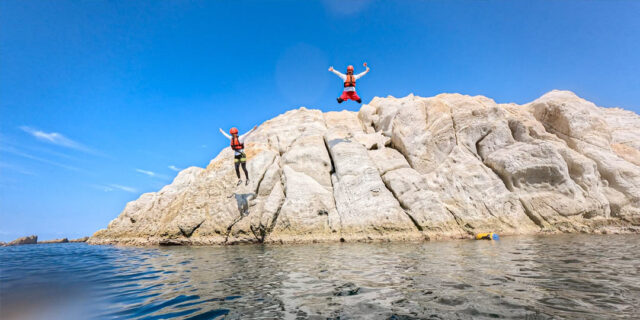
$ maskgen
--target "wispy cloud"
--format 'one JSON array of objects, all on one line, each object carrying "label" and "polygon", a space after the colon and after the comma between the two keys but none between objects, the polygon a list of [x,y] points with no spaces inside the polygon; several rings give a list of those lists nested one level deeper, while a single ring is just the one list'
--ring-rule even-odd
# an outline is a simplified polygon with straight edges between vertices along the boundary
[{"label": "wispy cloud", "polygon": [[53,144],[69,148],[85,151],[90,151],[87,147],[77,142],[66,137],[62,134],[55,132],[49,132],[49,133],[27,126],[20,126],[19,128],[25,132],[28,133],[39,140],[47,142]]},{"label": "wispy cloud", "polygon": [[151,177],[157,176],[155,175],[157,174],[151,171],[140,169],[136,169],[137,172],[147,175]]},{"label": "wispy cloud", "polygon": [[147,176],[162,179],[169,179],[169,177],[165,175],[156,173],[152,171],[140,169],[138,167],[135,171],[142,174],[147,175]]},{"label": "wispy cloud", "polygon": [[102,153],[86,146],[63,135],[63,134],[56,132],[45,132],[41,130],[27,126],[20,126],[19,128],[23,131],[29,134],[38,140],[51,144],[68,148],[84,152],[90,154],[98,156],[110,158],[109,156]]},{"label": "wispy cloud", "polygon": [[66,160],[79,161],[78,158],[65,153],[52,150],[48,148],[34,145],[31,145],[23,143],[19,143],[0,134],[0,145],[7,147],[12,147],[13,149],[17,149],[24,150],[28,152],[39,154],[45,153],[48,155],[58,158],[63,158]]},{"label": "wispy cloud", "polygon": [[121,185],[117,184],[113,184],[103,185],[92,184],[90,186],[99,190],[101,190],[105,192],[109,192],[117,190],[119,190],[132,193],[137,193],[137,191],[135,188]]},{"label": "wispy cloud", "polygon": [[168,168],[174,171],[178,172],[184,169],[180,168],[179,168],[173,165],[169,165],[171,166],[168,166]]},{"label": "wispy cloud", "polygon": [[136,193],[137,191],[136,189],[131,187],[119,185],[117,184],[110,184],[109,186],[120,190],[132,193]]},{"label": "wispy cloud", "polygon": [[60,167],[68,170],[77,171],[82,171],[86,172],[86,171],[73,166],[68,165],[47,159],[34,156],[30,154],[21,151],[13,147],[5,145],[0,145],[0,151],[10,153],[18,156],[48,164]]}]

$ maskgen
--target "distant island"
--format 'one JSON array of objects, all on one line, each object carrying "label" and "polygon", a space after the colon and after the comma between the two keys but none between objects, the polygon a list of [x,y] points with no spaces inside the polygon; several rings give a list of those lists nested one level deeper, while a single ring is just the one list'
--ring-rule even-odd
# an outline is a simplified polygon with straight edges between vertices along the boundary
[{"label": "distant island", "polygon": [[191,167],[179,173],[173,182],[155,193],[146,193],[126,205],[122,213],[104,229],[97,232],[87,241],[92,244],[159,245],[201,245],[247,243],[279,243],[333,241],[382,241],[468,238],[479,232],[496,232],[502,235],[551,233],[624,233],[640,231],[640,115],[618,108],[602,108],[567,91],[553,91],[526,105],[499,104],[486,97],[455,94],[441,94],[434,97],[375,98],[356,112],[325,112],[303,108],[289,111],[260,125],[246,140],[250,185],[237,187],[233,163],[233,150],[226,148],[204,168]]},{"label": "distant island", "polygon": [[30,235],[32,236],[27,236],[19,238],[7,243],[0,242],[0,246],[12,246],[16,245],[37,244],[42,244],[65,243],[73,243],[86,242],[90,237],[84,237],[76,239],[68,240],[68,238],[64,238],[56,239],[52,240],[38,241],[38,237],[35,235]]}]

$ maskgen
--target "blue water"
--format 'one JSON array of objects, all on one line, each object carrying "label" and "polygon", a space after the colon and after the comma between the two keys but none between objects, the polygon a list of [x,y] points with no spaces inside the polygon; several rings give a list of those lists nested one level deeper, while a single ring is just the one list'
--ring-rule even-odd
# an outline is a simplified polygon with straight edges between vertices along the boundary
[{"label": "blue water", "polygon": [[161,247],[139,248],[69,244],[31,245],[0,248],[0,319],[11,319],[288,319],[442,319],[515,318],[538,319],[565,318],[637,318],[640,310],[640,235],[561,235],[542,237],[504,237],[497,241],[454,241],[415,243],[381,243],[373,244],[347,243],[275,246],[251,245],[220,247]]}]

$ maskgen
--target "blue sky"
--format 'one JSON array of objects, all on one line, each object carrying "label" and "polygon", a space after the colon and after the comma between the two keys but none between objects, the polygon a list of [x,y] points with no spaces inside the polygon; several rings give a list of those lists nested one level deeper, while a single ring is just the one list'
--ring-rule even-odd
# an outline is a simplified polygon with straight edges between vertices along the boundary
[{"label": "blue sky", "polygon": [[341,90],[340,80],[326,70],[331,64],[341,71],[350,63],[360,72],[364,61],[368,62],[372,71],[358,82],[358,91],[366,103],[374,96],[435,95],[444,91],[485,95],[499,102],[526,103],[553,89],[569,89],[601,106],[617,106],[640,111],[640,1],[355,1],[351,2],[311,1],[72,1],[1,0],[0,5],[0,240],[6,241],[27,234],[38,234],[41,239],[90,235],[116,217],[127,202],[169,183],[180,168],[206,165],[228,142],[216,129],[237,126],[242,132],[287,110],[301,106],[330,110],[359,110],[353,101],[339,106],[335,101]]}]

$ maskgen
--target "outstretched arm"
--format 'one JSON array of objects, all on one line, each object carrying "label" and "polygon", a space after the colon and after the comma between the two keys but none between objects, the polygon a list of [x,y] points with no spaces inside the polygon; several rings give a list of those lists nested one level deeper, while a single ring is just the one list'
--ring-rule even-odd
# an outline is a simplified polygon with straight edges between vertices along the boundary
[{"label": "outstretched arm", "polygon": [[368,66],[365,71],[357,75],[355,75],[355,79],[359,79],[360,78],[369,72],[370,68]]},{"label": "outstretched arm", "polygon": [[346,80],[346,75],[343,74],[337,71],[332,67],[330,67],[329,70],[330,71],[337,75],[338,76],[343,80]]},{"label": "outstretched arm", "polygon": [[233,138],[225,132],[220,128],[219,127],[220,132],[226,137],[231,140]]},{"label": "outstretched arm", "polygon": [[251,130],[242,135],[238,138],[241,143],[243,143],[244,139],[250,134],[254,131],[256,130],[257,126],[254,126]]}]

